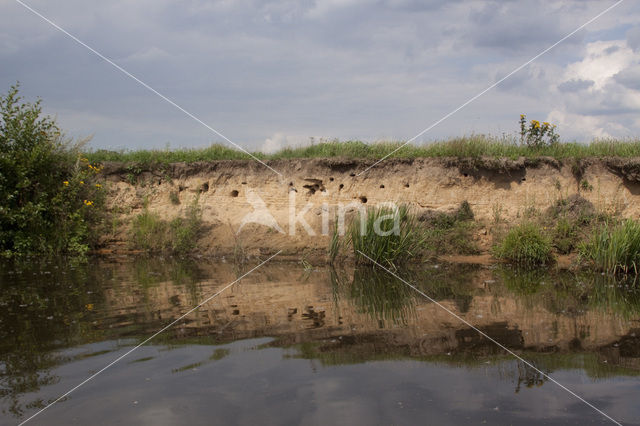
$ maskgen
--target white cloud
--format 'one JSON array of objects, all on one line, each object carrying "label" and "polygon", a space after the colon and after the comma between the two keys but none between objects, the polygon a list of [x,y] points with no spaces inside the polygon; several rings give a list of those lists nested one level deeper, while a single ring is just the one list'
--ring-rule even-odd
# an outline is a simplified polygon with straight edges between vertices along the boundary
[{"label": "white cloud", "polygon": [[565,75],[565,81],[574,80],[593,81],[594,83],[591,90],[602,90],[605,85],[610,82],[611,77],[630,65],[634,60],[634,54],[631,48],[629,48],[624,40],[614,40],[612,41],[598,41],[587,44],[585,56],[583,60],[571,64],[566,68]]},{"label": "white cloud", "polygon": [[268,138],[266,138],[260,150],[266,154],[273,153],[285,148],[294,148],[306,146],[310,144],[312,139],[308,137],[289,135],[282,132],[278,132]]},{"label": "white cloud", "polygon": [[640,111],[640,86],[637,79],[640,75],[640,52],[635,52],[625,40],[610,40],[608,41],[596,41],[586,45],[583,59],[570,64],[566,67],[562,77],[551,95],[557,95],[557,102],[547,118],[558,125],[562,136],[584,140],[607,137],[632,137],[640,131],[635,115]]}]

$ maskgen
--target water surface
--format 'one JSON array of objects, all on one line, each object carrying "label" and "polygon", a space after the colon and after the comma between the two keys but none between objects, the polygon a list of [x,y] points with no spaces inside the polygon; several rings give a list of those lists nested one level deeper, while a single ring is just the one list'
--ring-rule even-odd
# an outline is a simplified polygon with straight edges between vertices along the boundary
[{"label": "water surface", "polygon": [[[610,424],[607,419],[439,307],[384,272],[368,270],[305,269],[302,265],[270,263],[259,269],[32,420],[32,424],[438,424]],[[79,266],[60,262],[24,265],[3,264],[0,273],[0,424],[17,424],[172,321],[252,267],[202,261],[179,261],[168,259],[102,260]],[[624,424],[640,424],[640,326],[640,295],[631,284],[598,275],[462,266],[427,265],[416,271],[400,271],[401,275],[455,313]]]}]

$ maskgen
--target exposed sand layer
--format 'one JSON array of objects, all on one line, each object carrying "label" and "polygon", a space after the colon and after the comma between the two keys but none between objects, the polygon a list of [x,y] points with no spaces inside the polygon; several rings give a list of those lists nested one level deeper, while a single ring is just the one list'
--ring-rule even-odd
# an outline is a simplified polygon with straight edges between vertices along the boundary
[{"label": "exposed sand layer", "polygon": [[[103,172],[108,184],[107,204],[117,218],[113,232],[104,239],[105,251],[126,249],[127,229],[131,219],[145,207],[168,220],[182,214],[188,205],[196,201],[202,209],[205,228],[199,242],[202,255],[227,256],[240,250],[249,255],[266,255],[283,249],[283,254],[300,258],[326,252],[329,239],[328,233],[341,209],[351,215],[360,208],[386,202],[409,204],[420,214],[432,211],[451,211],[465,200],[469,202],[478,221],[488,227],[498,219],[513,223],[533,209],[543,211],[561,198],[579,193],[599,210],[637,218],[640,212],[640,159],[613,158],[560,161],[547,157],[533,160],[432,158],[416,159],[389,159],[360,175],[374,160],[330,158],[325,159],[276,160],[268,162],[282,177],[255,161],[222,161],[186,164],[176,163],[147,169],[120,163],[106,163]],[[487,229],[480,228],[476,237],[482,247],[488,247]],[[304,225],[296,216],[302,217],[308,226]],[[246,216],[257,210],[259,214]]]}]

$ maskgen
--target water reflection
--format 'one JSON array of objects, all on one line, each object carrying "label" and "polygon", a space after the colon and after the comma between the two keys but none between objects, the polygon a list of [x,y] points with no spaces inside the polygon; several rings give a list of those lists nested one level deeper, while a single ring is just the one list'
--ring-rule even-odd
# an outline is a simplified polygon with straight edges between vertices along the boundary
[{"label": "water reflection", "polygon": [[395,325],[401,324],[406,325],[409,319],[415,317],[415,292],[399,279],[392,276],[386,272],[377,268],[356,268],[350,281],[345,271],[338,271],[331,269],[330,274],[337,307],[340,301],[346,298],[349,303],[359,311],[365,313],[378,322],[379,328],[385,328],[385,323]]},{"label": "water reflection", "polygon": [[[254,350],[284,350],[282,362],[311,359],[315,366],[336,367],[372,361],[411,360],[437,367],[479,370],[493,366],[516,393],[545,384],[545,378],[534,369],[512,359],[504,351],[384,271],[365,268],[350,270],[319,269],[303,271],[289,264],[268,264],[158,337],[152,345],[163,350],[132,356],[129,366],[161,365],[172,350],[199,353],[201,347],[210,347],[201,357],[170,364],[166,371],[175,377],[190,371],[210,368],[235,355],[219,345],[252,338],[274,337]],[[156,331],[241,274],[233,265],[168,259],[138,259],[134,261],[96,260],[84,266],[55,263],[23,265],[2,264],[0,271],[0,396],[3,413],[18,419],[44,405],[57,394],[48,389],[72,386],[61,381],[60,367],[83,365],[85,377],[117,356],[118,352]],[[633,377],[640,374],[640,295],[634,283],[596,274],[465,266],[425,265],[422,269],[401,271],[402,277],[510,349],[516,351],[544,372],[577,371],[594,380],[616,377]]]},{"label": "water reflection", "polygon": [[496,268],[496,274],[504,284],[506,290],[519,297],[531,307],[541,304],[550,312],[562,315],[581,315],[591,310],[596,310],[622,316],[626,318],[631,318],[640,314],[640,287],[636,284],[637,277],[620,277],[584,272],[575,273],[564,270],[551,273],[541,269],[516,268],[505,266]]}]

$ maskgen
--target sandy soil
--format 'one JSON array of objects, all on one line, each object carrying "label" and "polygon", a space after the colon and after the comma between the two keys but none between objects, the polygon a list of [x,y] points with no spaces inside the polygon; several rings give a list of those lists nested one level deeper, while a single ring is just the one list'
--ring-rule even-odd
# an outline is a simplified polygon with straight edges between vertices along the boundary
[{"label": "sandy soil", "polygon": [[[103,172],[108,193],[107,204],[116,217],[111,234],[105,236],[103,252],[123,251],[127,249],[127,230],[131,219],[146,207],[167,219],[181,215],[187,206],[196,201],[202,209],[205,229],[200,237],[200,252],[205,255],[228,256],[241,252],[247,255],[268,255],[282,249],[284,257],[316,259],[325,255],[334,221],[338,214],[352,215],[359,209],[387,202],[410,204],[418,214],[433,211],[453,211],[463,200],[469,202],[477,219],[482,225],[476,237],[484,249],[491,245],[488,229],[498,220],[510,225],[532,211],[543,211],[561,198],[578,193],[600,210],[618,213],[626,217],[638,217],[640,210],[640,162],[636,160],[610,159],[572,161],[564,164],[551,158],[528,160],[431,158],[427,159],[390,159],[360,175],[374,161],[336,158],[324,159],[276,160],[268,162],[281,176],[255,161],[221,161],[189,164],[179,163],[139,170],[120,163],[106,163]],[[171,200],[171,192],[177,196],[178,204]]]}]

